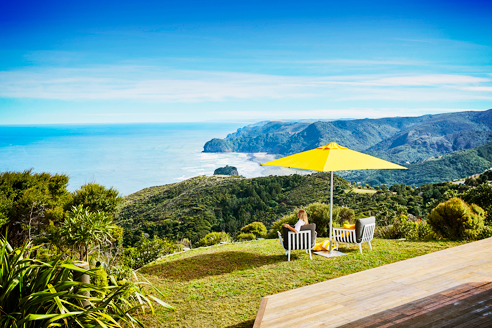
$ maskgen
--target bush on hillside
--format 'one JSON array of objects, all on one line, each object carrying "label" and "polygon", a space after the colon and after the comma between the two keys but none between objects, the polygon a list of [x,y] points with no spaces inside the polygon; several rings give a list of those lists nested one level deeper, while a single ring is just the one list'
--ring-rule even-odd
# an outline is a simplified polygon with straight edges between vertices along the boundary
[{"label": "bush on hillside", "polygon": [[484,228],[481,232],[478,238],[478,239],[482,239],[491,238],[492,236],[492,226],[484,226]]},{"label": "bush on hillside", "polygon": [[192,246],[192,245],[191,241],[187,238],[183,238],[183,239],[177,242],[177,244],[181,245],[181,247],[186,248],[191,248]]},{"label": "bush on hillside", "polygon": [[305,207],[308,217],[309,223],[316,223],[316,230],[318,233],[318,237],[327,237],[329,234],[330,210],[330,206],[331,205],[317,202],[309,205]]},{"label": "bush on hillside", "polygon": [[180,250],[180,245],[168,240],[164,240],[156,236],[151,239],[141,236],[135,247],[125,248],[123,255],[122,264],[123,264],[133,269],[137,269],[167,254],[170,254]]},{"label": "bush on hillside", "polygon": [[208,234],[203,238],[199,241],[198,245],[199,247],[206,246],[210,246],[218,244],[222,242],[230,242],[231,240],[230,235],[224,232],[213,232]]},{"label": "bush on hillside", "polygon": [[434,231],[445,238],[456,239],[466,239],[473,240],[478,239],[484,227],[485,210],[474,204],[469,205],[460,198],[454,197],[443,203],[441,203],[435,208],[431,212],[428,216],[427,221]]},{"label": "bush on hillside", "polygon": [[[330,206],[331,205],[317,202],[308,205],[304,208],[308,216],[309,223],[315,223],[317,232],[319,237],[327,237],[329,232],[330,210]],[[267,238],[277,238],[277,231],[281,231],[283,225],[288,224],[293,225],[299,220],[297,216],[299,209],[295,209],[292,214],[286,215],[281,218],[273,223],[267,235]],[[345,210],[338,213],[343,212],[344,217],[350,217],[351,212],[354,212],[348,208]],[[346,216],[347,212],[350,215]],[[334,222],[335,220],[335,213],[334,215]]]},{"label": "bush on hillside", "polygon": [[260,222],[254,222],[245,226],[237,233],[236,238],[236,239],[240,239],[238,235],[245,234],[252,234],[254,235],[254,239],[261,238],[265,238],[267,234],[267,230],[264,224]]},{"label": "bush on hillside", "polygon": [[[470,189],[463,193],[462,198],[464,201],[470,204],[475,204],[479,206],[484,209],[487,213],[486,212],[485,224],[492,225],[492,184],[484,183],[474,188]],[[486,172],[491,172],[490,170]]]},{"label": "bush on hillside", "polygon": [[377,238],[392,239],[397,239],[404,238],[407,240],[424,241],[436,238],[435,234],[425,220],[415,219],[417,220],[412,220],[411,218],[404,215],[402,215],[393,221],[393,224],[385,226],[376,226],[375,235]]},{"label": "bush on hillside", "polygon": [[256,240],[256,235],[253,233],[238,233],[236,237],[237,240],[240,241],[245,241]]},{"label": "bush on hillside", "polygon": [[295,211],[295,213],[287,215],[284,216],[272,223],[271,227],[267,235],[267,238],[274,239],[272,238],[277,238],[278,236],[277,232],[282,230],[282,226],[285,224],[294,225],[298,220],[297,215],[297,211]]},{"label": "bush on hillside", "polygon": [[347,207],[334,207],[333,214],[333,222],[338,224],[341,225],[345,223],[350,223],[354,222],[355,218],[355,212],[354,210]]}]

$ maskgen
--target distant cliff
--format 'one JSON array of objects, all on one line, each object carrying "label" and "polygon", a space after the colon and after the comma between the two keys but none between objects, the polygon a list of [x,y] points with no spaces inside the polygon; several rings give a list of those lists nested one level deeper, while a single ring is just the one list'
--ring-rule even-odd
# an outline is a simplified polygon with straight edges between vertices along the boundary
[{"label": "distant cliff", "polygon": [[452,152],[476,147],[492,141],[492,109],[485,111],[473,111],[421,116],[417,117],[402,117],[322,122],[278,122],[274,121],[262,122],[242,128],[223,139],[213,139],[204,144],[204,152],[265,152],[286,155],[308,150],[330,142],[336,142],[341,145],[398,163],[406,164],[420,161]]}]

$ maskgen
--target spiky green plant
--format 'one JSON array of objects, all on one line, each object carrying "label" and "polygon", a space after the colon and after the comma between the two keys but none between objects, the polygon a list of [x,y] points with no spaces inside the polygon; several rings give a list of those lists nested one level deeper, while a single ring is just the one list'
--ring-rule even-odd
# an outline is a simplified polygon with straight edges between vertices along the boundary
[{"label": "spiky green plant", "polygon": [[59,259],[48,262],[42,262],[33,258],[35,248],[29,244],[25,244],[21,247],[14,249],[4,240],[0,240],[0,327],[26,328],[49,327],[121,327],[122,323],[132,326],[143,326],[141,322],[131,314],[147,305],[153,313],[152,299],[167,308],[171,306],[150,295],[144,295],[130,285],[101,287],[76,281],[81,274],[88,273],[93,274],[77,267],[68,261]]}]

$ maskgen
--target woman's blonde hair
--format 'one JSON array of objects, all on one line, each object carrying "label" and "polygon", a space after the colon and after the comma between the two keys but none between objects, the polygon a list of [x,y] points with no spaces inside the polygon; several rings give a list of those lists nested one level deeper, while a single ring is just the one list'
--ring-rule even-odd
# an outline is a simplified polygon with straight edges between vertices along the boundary
[{"label": "woman's blonde hair", "polygon": [[299,210],[297,215],[299,219],[301,219],[305,224],[309,224],[308,219],[308,218],[307,214],[305,210],[301,209],[302,210]]}]

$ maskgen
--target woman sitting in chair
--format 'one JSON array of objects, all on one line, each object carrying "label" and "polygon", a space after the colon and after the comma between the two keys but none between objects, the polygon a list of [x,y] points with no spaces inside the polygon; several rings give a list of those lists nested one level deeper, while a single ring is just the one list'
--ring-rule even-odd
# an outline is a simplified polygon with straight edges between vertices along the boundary
[{"label": "woman sitting in chair", "polygon": [[297,233],[301,228],[301,226],[309,224],[307,214],[305,210],[302,209],[298,211],[297,216],[299,219],[297,223],[295,225],[293,229],[290,225],[286,224],[282,225],[293,232]]}]

